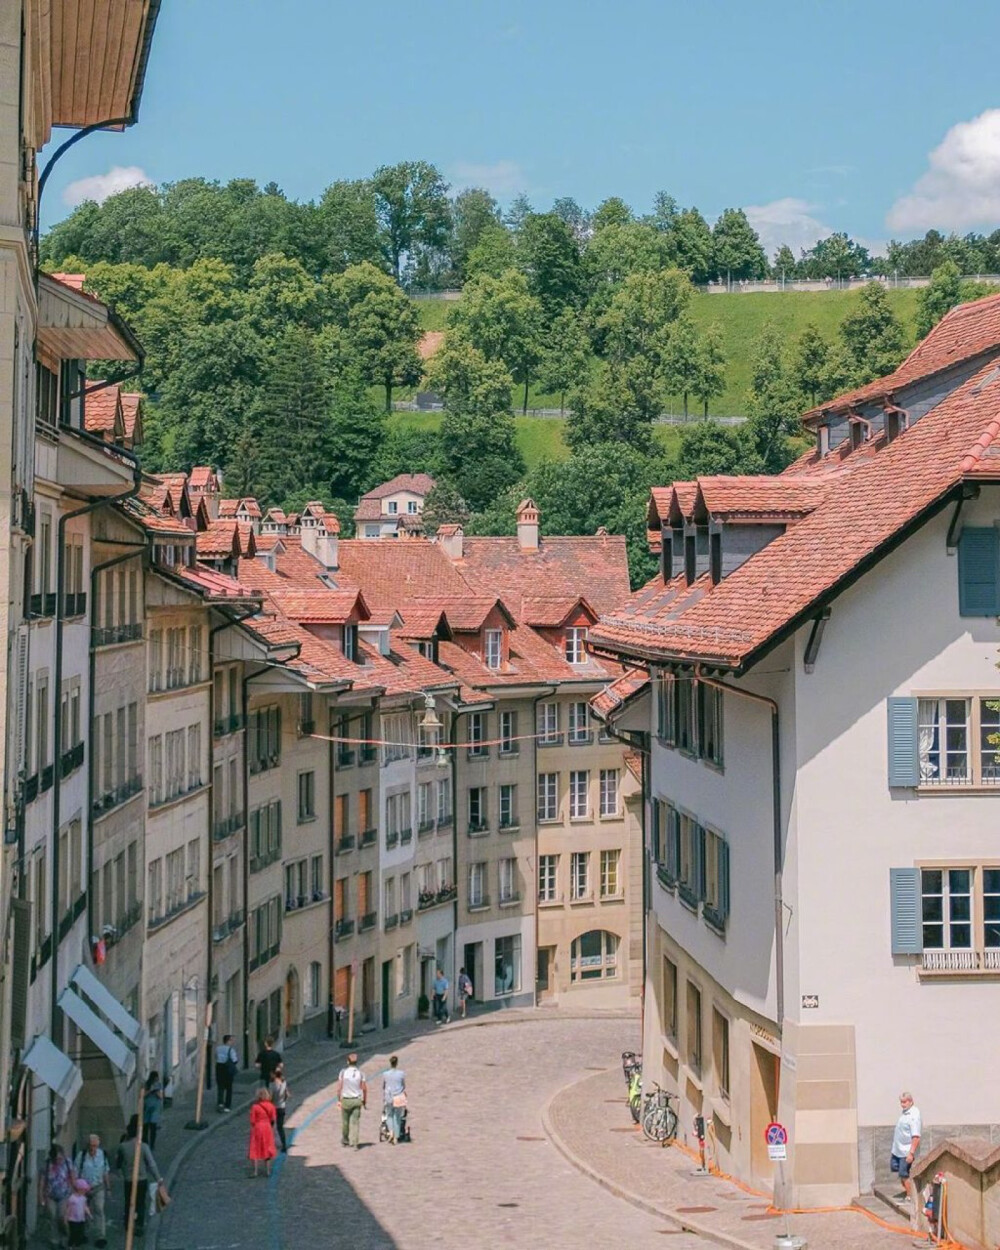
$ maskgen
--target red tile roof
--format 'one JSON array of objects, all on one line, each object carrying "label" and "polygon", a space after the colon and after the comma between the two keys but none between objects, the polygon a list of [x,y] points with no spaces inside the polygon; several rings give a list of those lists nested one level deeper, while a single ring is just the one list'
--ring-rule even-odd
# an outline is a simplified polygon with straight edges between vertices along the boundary
[{"label": "red tile roof", "polygon": [[193,567],[180,565],[175,565],[165,571],[178,580],[201,593],[204,598],[213,601],[252,601],[258,597],[257,593],[234,578],[201,565]]},{"label": "red tile roof", "polygon": [[698,478],[694,513],[696,517],[706,515],[717,520],[736,517],[751,519],[776,518],[798,518],[806,515],[822,502],[831,488],[832,482],[827,476],[819,479],[777,476],[717,476]]},{"label": "red tile roof", "polygon": [[403,473],[378,486],[361,496],[361,500],[376,499],[381,499],[396,493],[403,491],[425,496],[436,486],[435,479],[426,473],[419,473],[413,474]]},{"label": "red tile roof", "polygon": [[141,412],[144,396],[139,393],[121,393],[122,410],[125,433],[126,437],[134,440],[137,436],[136,431],[142,429]]},{"label": "red tile roof", "polygon": [[268,587],[268,595],[282,613],[291,619],[306,624],[345,624],[353,614],[361,620],[368,620],[369,613],[363,597],[357,590],[334,590],[321,588],[275,587]]},{"label": "red tile roof", "polygon": [[90,433],[113,435],[117,432],[124,433],[124,425],[120,387],[115,383],[100,390],[92,390],[84,395],[84,427]]},{"label": "red tile roof", "polygon": [[366,597],[372,604],[398,607],[402,615],[406,616],[405,605],[414,599],[442,596],[464,597],[472,593],[469,584],[455,566],[436,544],[424,540],[405,543],[357,540],[341,540],[337,549],[341,573],[354,584],[362,587]]},{"label": "red tile roof", "polygon": [[582,595],[559,597],[540,596],[522,599],[521,618],[528,625],[541,627],[558,628],[579,608],[586,612],[595,621],[599,615]]},{"label": "red tile roof", "polygon": [[211,521],[207,530],[197,533],[197,551],[199,558],[239,557],[242,547],[237,521],[217,519]]}]

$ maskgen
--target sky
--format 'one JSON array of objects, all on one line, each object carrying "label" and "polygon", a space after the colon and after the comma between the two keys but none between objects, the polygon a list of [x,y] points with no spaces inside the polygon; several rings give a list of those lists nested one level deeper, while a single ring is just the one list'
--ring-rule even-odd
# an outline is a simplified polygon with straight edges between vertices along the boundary
[{"label": "sky", "polygon": [[[1000,86],[996,73],[1000,4],[971,0],[723,0],[377,0],[363,4],[311,0],[162,0],[137,126],[122,134],[97,134],[81,141],[56,165],[41,208],[44,227],[66,215],[73,204],[143,181],[158,183],[193,176],[273,180],[293,199],[312,199],[335,179],[364,177],[380,165],[421,158],[440,167],[454,189],[484,185],[503,203],[522,191],[539,211],[569,195],[587,209],[616,194],[642,214],[661,188],[712,220],[726,207],[744,206],[770,253],[784,241],[796,250],[837,229],[879,249],[889,237],[911,238],[933,227],[961,233],[1000,227]],[[42,161],[65,135],[57,130]]]}]

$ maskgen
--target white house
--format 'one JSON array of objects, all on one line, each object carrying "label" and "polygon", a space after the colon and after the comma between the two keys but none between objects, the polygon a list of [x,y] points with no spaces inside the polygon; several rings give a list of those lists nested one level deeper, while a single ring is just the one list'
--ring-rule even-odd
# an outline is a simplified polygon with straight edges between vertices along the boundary
[{"label": "white house", "polygon": [[421,516],[426,497],[435,486],[435,480],[426,473],[403,473],[362,495],[354,515],[356,536],[363,539],[396,538],[401,532],[423,534]]},{"label": "white house", "polygon": [[648,886],[644,1076],[679,1092],[682,1130],[690,1142],[695,1115],[705,1116],[710,1147],[722,1169],[758,1183],[772,1180],[763,1129],[774,1118],[788,1126],[791,1140],[781,1201],[793,1206],[842,1203],[886,1175],[899,1090],[912,1090],[924,1116],[924,1145],[959,1132],[991,1136],[1000,1124],[1000,1091],[973,1075],[989,1070],[1000,1020],[1000,865],[996,837],[1000,792],[1000,440],[1000,296],[953,309],[893,374],[805,415],[817,447],[777,478],[705,478],[653,492],[649,528],[662,554],[660,575],[590,631],[591,646],[646,671],[605,714],[616,731],[641,734],[649,749],[646,872]]}]

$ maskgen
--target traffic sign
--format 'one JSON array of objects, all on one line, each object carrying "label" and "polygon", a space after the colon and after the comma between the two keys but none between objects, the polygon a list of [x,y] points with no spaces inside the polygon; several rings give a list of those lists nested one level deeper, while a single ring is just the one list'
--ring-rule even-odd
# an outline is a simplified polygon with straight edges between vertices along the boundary
[{"label": "traffic sign", "polygon": [[770,1122],[765,1131],[765,1139],[768,1150],[769,1161],[784,1162],[787,1158],[788,1133],[786,1127],[777,1122]]}]

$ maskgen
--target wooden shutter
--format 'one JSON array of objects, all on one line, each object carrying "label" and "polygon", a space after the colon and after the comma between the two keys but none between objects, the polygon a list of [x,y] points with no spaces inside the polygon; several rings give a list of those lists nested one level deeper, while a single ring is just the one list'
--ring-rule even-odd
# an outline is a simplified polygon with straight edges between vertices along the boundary
[{"label": "wooden shutter", "polygon": [[654,797],[650,803],[651,826],[650,833],[650,849],[654,864],[661,862],[662,854],[662,837],[663,837],[661,820],[662,808],[661,801]]},{"label": "wooden shutter", "polygon": [[890,787],[915,787],[919,781],[918,735],[918,700],[914,697],[890,697],[887,701],[888,745],[888,783]]},{"label": "wooden shutter", "polygon": [[724,919],[729,917],[730,910],[730,871],[729,848],[728,843],[721,838],[717,838],[716,843],[718,859],[717,863],[719,900],[719,909]]},{"label": "wooden shutter", "polygon": [[679,878],[681,857],[680,844],[681,833],[680,828],[680,813],[670,805],[667,809],[666,831],[667,837],[666,860],[668,875],[675,881]]},{"label": "wooden shutter", "polygon": [[994,617],[1000,615],[1000,588],[997,583],[1000,570],[1000,531],[991,527],[978,528],[964,528],[960,534],[958,550],[959,590],[959,609],[961,617],[984,616]]},{"label": "wooden shutter", "polygon": [[706,892],[706,863],[706,843],[707,837],[706,830],[699,824],[694,824],[693,829],[692,847],[693,851],[693,880],[692,885],[699,900],[704,900]]},{"label": "wooden shutter", "polygon": [[916,868],[890,868],[891,954],[912,955],[922,953],[920,875],[920,870]]}]

